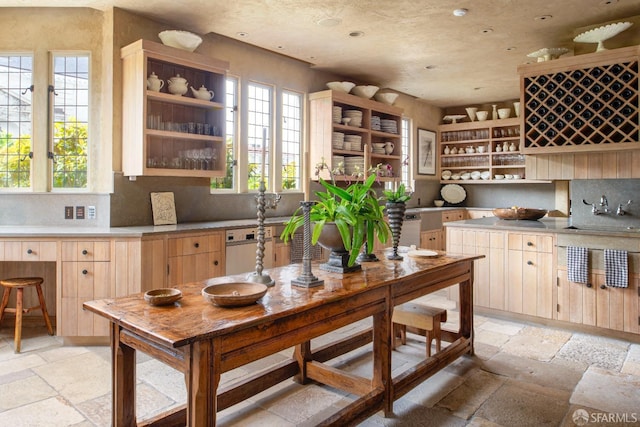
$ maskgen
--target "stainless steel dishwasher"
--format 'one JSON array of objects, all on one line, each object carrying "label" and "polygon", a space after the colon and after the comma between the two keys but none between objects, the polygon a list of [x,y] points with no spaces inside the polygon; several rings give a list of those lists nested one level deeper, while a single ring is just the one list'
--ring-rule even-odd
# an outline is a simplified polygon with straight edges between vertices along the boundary
[{"label": "stainless steel dishwasher", "polygon": [[[256,262],[257,240],[257,227],[233,229],[227,229],[225,242],[226,250],[226,275],[243,273],[247,273],[255,271]],[[265,248],[263,262],[264,269],[273,268],[273,242],[272,238],[273,232],[273,227],[265,227]]]},{"label": "stainless steel dishwasher", "polygon": [[416,249],[420,247],[421,216],[420,214],[406,214],[404,218],[400,237],[399,246],[409,246],[415,245]]}]

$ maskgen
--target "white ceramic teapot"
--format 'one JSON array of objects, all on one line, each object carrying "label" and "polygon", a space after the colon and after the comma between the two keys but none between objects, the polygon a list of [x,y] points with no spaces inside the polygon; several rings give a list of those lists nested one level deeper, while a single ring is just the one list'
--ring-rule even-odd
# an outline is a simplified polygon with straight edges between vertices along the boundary
[{"label": "white ceramic teapot", "polygon": [[191,90],[195,98],[208,101],[209,100],[211,100],[214,96],[214,92],[210,90],[209,90],[203,85],[197,90],[192,86],[191,85]]},{"label": "white ceramic teapot", "polygon": [[147,83],[147,88],[153,91],[159,92],[164,86],[164,81],[158,78],[158,77],[153,71],[149,77],[148,76]]},{"label": "white ceramic teapot", "polygon": [[168,79],[168,86],[169,84],[168,91],[175,95],[184,95],[188,90],[188,85],[186,79],[177,74],[176,76]]}]

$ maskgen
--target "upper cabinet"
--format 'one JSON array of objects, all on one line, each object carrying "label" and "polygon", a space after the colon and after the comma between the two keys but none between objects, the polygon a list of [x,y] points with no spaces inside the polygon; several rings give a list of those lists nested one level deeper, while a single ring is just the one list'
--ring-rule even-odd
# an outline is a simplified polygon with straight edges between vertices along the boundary
[{"label": "upper cabinet", "polygon": [[[400,180],[402,161],[402,151],[401,128],[402,109],[396,107],[342,92],[327,90],[310,94],[310,162],[312,169],[321,163],[325,163],[331,171],[338,171],[333,179],[352,181],[356,172],[362,172],[367,175],[371,167],[381,166],[380,179],[384,181]],[[326,170],[318,175],[324,179],[330,179]],[[318,178],[312,170],[312,178]]]},{"label": "upper cabinet", "polygon": [[522,125],[522,152],[529,154],[563,152],[600,151],[638,148],[639,137],[638,133],[639,117],[638,109],[639,93],[638,63],[640,47],[634,46],[525,65],[518,67],[521,85]]},{"label": "upper cabinet", "polygon": [[125,176],[167,176],[216,177],[225,175],[225,81],[229,63],[203,55],[193,53],[145,40],[140,40],[121,49],[123,72],[123,171]]}]

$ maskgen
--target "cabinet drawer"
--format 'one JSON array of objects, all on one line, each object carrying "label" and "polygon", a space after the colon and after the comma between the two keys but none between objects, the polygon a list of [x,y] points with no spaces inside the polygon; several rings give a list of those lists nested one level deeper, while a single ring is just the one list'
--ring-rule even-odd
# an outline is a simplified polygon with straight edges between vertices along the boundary
[{"label": "cabinet drawer", "polygon": [[444,222],[448,222],[462,220],[464,219],[464,211],[460,210],[456,210],[452,211],[442,212],[442,221]]},{"label": "cabinet drawer", "polygon": [[209,235],[200,235],[202,236],[197,236],[177,238],[169,239],[168,244],[168,256],[170,257],[196,254],[209,252]]},{"label": "cabinet drawer", "polygon": [[508,250],[520,250],[532,252],[542,252],[549,253],[553,252],[553,236],[549,235],[538,235],[514,233],[508,233]]},{"label": "cabinet drawer", "polygon": [[57,242],[29,241],[0,241],[0,260],[5,261],[56,261],[57,257]]},{"label": "cabinet drawer", "polygon": [[94,261],[110,261],[110,241],[62,241],[62,261],[85,261],[89,262]]}]

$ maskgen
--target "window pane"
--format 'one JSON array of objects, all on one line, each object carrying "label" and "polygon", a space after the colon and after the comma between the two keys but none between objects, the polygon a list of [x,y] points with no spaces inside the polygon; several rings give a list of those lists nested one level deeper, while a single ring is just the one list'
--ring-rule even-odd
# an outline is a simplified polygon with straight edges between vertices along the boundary
[{"label": "window pane", "polygon": [[53,170],[53,188],[87,188],[87,168],[89,105],[88,92],[88,68],[89,60],[88,55],[55,55],[54,60],[54,85],[56,94],[54,97],[53,140],[54,163]]},{"label": "window pane", "polygon": [[412,133],[410,129],[410,119],[403,118],[401,122],[402,130],[402,140],[401,138],[403,160],[402,162],[401,179],[402,183],[404,183],[406,187],[413,187],[413,182],[411,178],[410,164],[409,160],[411,157],[410,149],[411,145],[411,141],[410,143]]},{"label": "window pane", "polygon": [[32,57],[28,55],[16,55],[14,56],[0,56],[0,188],[31,188],[31,182],[30,178],[31,160],[29,154],[31,150],[32,120],[32,93],[29,89],[32,83]]},{"label": "window pane", "polygon": [[286,190],[301,189],[301,160],[302,138],[302,95],[297,93],[285,91],[282,96],[283,111],[282,122],[282,179],[281,188]]},{"label": "window pane", "polygon": [[234,148],[237,137],[236,135],[238,102],[237,97],[237,87],[238,81],[234,78],[227,78],[226,83],[226,96],[225,101],[226,109],[226,139],[226,152],[222,153],[226,159],[226,174],[224,178],[216,178],[212,180],[211,188],[215,189],[234,189],[234,175],[235,155]]},{"label": "window pane", "polygon": [[262,176],[264,176],[266,187],[269,188],[270,141],[271,129],[270,130],[272,103],[271,98],[272,91],[270,87],[254,83],[250,83],[248,89],[249,96],[248,103],[249,108],[248,113],[247,135],[248,147],[248,189],[253,190],[257,190]]}]

